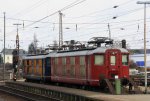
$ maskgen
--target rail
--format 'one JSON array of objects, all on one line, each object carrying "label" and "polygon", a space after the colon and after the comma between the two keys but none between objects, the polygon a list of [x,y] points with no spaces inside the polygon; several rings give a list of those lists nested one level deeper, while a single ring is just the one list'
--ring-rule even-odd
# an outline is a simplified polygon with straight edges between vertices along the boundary
[{"label": "rail", "polygon": [[[21,94],[22,91],[23,93],[22,95],[24,96],[24,93],[26,93],[28,94],[29,92],[29,95],[32,94],[31,97],[32,98],[35,96],[37,96],[37,98],[40,96],[45,98],[48,99],[53,99],[48,101],[99,101],[101,100],[88,96],[90,95],[88,93],[87,96],[83,95],[81,95],[77,93],[74,91],[70,91],[70,89],[63,88],[63,91],[62,89],[58,89],[61,87],[56,87],[56,89],[52,88],[49,86],[44,85],[42,86],[39,84],[33,84],[32,86],[32,83],[26,83],[10,82],[6,82],[4,87],[7,87],[15,90],[17,90],[11,93],[20,92],[19,94]],[[34,100],[37,101],[42,101],[40,100],[36,99],[38,100]],[[48,100],[43,100],[46,101]],[[25,95],[27,96],[29,96],[27,95]],[[73,92],[75,93],[72,93]]]},{"label": "rail", "polygon": [[62,101],[62,100],[54,98],[50,98],[46,96],[43,96],[36,94],[31,93],[16,89],[11,87],[5,86],[0,86],[0,91],[8,93],[15,96],[18,96],[24,99],[32,101]]}]

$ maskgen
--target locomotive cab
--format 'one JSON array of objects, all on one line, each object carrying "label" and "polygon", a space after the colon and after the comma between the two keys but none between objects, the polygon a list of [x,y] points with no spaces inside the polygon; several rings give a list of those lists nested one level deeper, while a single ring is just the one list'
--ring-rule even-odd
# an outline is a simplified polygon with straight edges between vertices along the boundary
[{"label": "locomotive cab", "polygon": [[106,53],[106,70],[108,73],[107,78],[111,79],[115,79],[115,76],[118,76],[120,78],[127,78],[129,77],[128,73],[129,75],[128,66],[128,53],[122,53],[120,50],[116,49],[109,49],[111,50],[107,50]]},{"label": "locomotive cab", "polygon": [[98,48],[95,52],[94,50],[93,58],[94,62],[92,63],[91,76],[93,80],[96,80],[92,82],[93,83],[91,84],[96,86],[98,84],[97,80],[99,80],[99,84],[100,83],[104,81],[104,79],[108,79],[112,81],[116,80],[115,79],[115,75],[116,76],[120,79],[122,80],[124,79],[128,79],[129,77],[129,68],[128,64],[129,56],[128,56],[129,54],[127,50],[122,48],[114,48],[116,49],[110,48]]}]

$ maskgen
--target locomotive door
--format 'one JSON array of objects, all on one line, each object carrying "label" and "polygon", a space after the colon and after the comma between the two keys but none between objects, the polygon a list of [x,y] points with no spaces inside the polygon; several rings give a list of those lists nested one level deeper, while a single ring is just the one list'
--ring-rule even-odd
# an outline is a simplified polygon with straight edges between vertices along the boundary
[{"label": "locomotive door", "polygon": [[107,65],[108,73],[108,77],[112,79],[116,77],[114,76],[117,75],[119,76],[119,72],[120,62],[119,63],[120,59],[120,51],[118,50],[109,50],[106,52],[107,56],[106,54],[107,58],[107,63],[108,61]]}]

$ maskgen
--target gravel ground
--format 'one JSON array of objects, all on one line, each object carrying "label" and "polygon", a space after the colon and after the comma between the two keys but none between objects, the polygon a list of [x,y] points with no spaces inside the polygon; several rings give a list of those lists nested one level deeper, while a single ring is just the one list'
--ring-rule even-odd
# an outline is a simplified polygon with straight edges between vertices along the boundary
[{"label": "gravel ground", "polygon": [[27,101],[25,100],[24,100],[16,96],[13,96],[3,92],[0,92],[0,101]]}]

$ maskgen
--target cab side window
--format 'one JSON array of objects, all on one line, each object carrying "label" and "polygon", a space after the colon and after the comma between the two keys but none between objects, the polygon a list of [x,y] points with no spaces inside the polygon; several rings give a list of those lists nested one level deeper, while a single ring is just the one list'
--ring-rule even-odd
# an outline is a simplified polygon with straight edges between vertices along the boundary
[{"label": "cab side window", "polygon": [[95,55],[94,58],[95,61],[94,62],[95,65],[103,65],[104,63],[104,56],[102,55]]},{"label": "cab side window", "polygon": [[128,56],[126,55],[122,55],[122,65],[128,65]]}]

